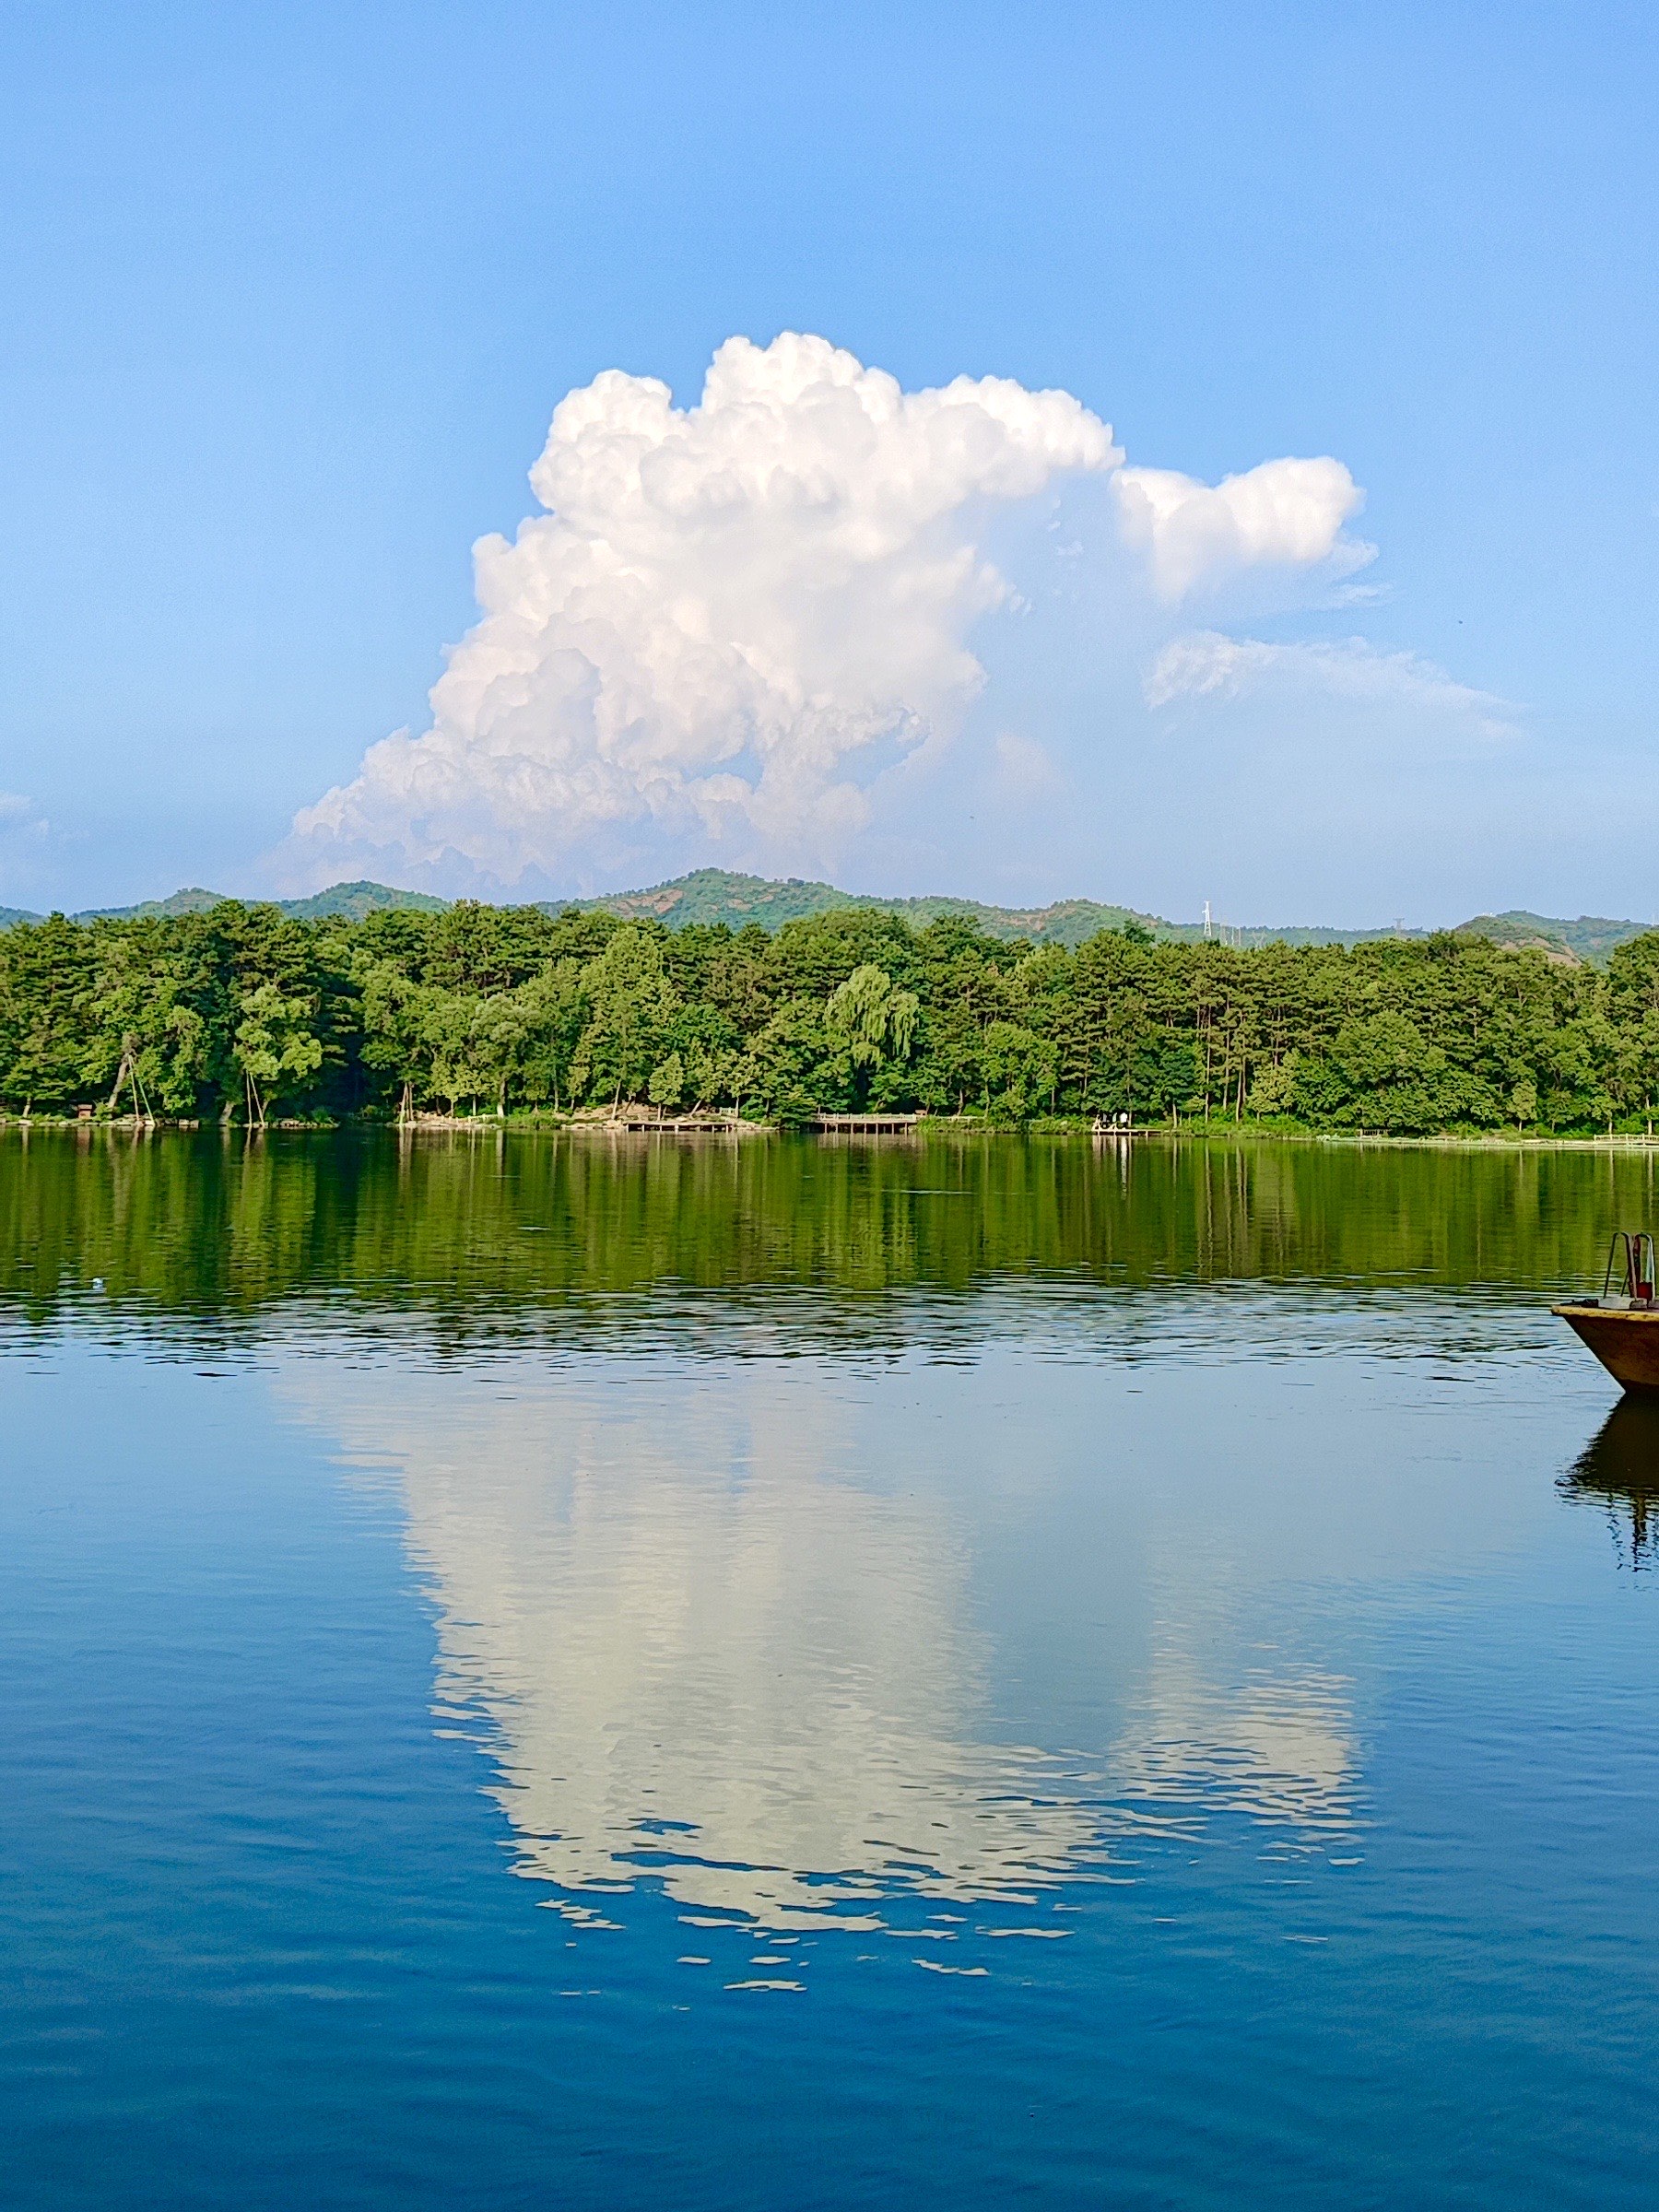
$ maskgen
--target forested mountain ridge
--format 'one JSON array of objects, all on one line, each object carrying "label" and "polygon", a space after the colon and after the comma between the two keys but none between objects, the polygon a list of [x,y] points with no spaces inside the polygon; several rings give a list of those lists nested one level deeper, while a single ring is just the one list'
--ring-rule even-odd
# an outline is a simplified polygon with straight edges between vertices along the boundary
[{"label": "forested mountain ridge", "polygon": [[1593,965],[1604,965],[1617,947],[1644,934],[1654,925],[1602,917],[1582,916],[1572,920],[1546,917],[1524,911],[1510,911],[1501,914],[1478,916],[1458,926],[1458,935],[1484,937],[1493,943],[1524,948],[1560,949]]},{"label": "forested mountain ridge", "polygon": [[[633,919],[660,919],[676,927],[693,922],[743,926],[751,920],[771,929],[789,920],[861,906],[896,913],[923,927],[946,915],[972,919],[989,936],[1078,947],[1101,930],[1139,925],[1159,942],[1197,943],[1207,936],[1244,949],[1272,944],[1347,946],[1397,937],[1421,941],[1434,933],[1423,928],[1345,929],[1313,924],[1247,924],[1177,923],[1148,912],[1084,899],[1070,899],[1031,908],[1007,908],[945,895],[888,898],[851,893],[826,883],[801,879],[772,880],[710,867],[648,888],[575,902]],[[1457,925],[1457,933],[1562,954],[1600,964],[1618,944],[1643,934],[1646,924],[1597,917],[1552,918],[1513,910],[1500,915],[1482,915]],[[560,911],[550,901],[543,911]]]},{"label": "forested mountain ridge", "polygon": [[[434,895],[389,887],[367,880],[342,882],[303,899],[272,902],[282,915],[305,920],[334,918],[359,920],[371,912],[389,911],[441,912],[453,902]],[[228,894],[190,886],[165,898],[124,907],[81,910],[67,918],[77,923],[175,917],[209,912],[222,904],[240,903]],[[17,924],[39,922],[46,918],[28,910],[0,908],[0,930]]]},{"label": "forested mountain ridge", "polygon": [[[586,909],[600,909],[628,919],[659,919],[677,928],[688,924],[725,924],[736,930],[753,923],[772,931],[791,921],[862,908],[900,915],[921,928],[946,916],[971,919],[992,937],[1078,945],[1105,928],[1121,928],[1131,920],[1160,938],[1184,935],[1182,926],[1124,907],[1078,899],[1031,909],[1011,909],[945,895],[887,898],[849,892],[824,882],[798,879],[775,880],[707,867],[655,887],[575,902]],[[561,911],[551,901],[542,911]]]},{"label": "forested mountain ridge", "polygon": [[883,909],[854,906],[765,928],[625,920],[607,912],[460,905],[312,919],[223,901],[203,912],[78,923],[57,917],[0,933],[0,1106],[14,1112],[239,1120],[604,1109],[643,1099],[664,1111],[716,1105],[787,1125],[828,1111],[913,1111],[1013,1122],[1130,1112],[1141,1120],[1273,1123],[1406,1135],[1447,1130],[1627,1131],[1651,1134],[1659,1093],[1659,931],[1618,946],[1604,970],[1455,933],[1347,947],[1152,942],[1144,927],[1100,932],[1077,948],[993,937],[971,918],[949,913],[921,926]]},{"label": "forested mountain ridge", "polygon": [[[143,901],[132,906],[82,911],[70,918],[78,923],[129,920],[152,917],[170,918],[209,912],[226,901],[227,895],[196,887],[186,887],[163,899]],[[29,916],[33,920],[42,919],[38,916]]]},{"label": "forested mountain ridge", "polygon": [[[902,916],[920,928],[946,916],[969,919],[994,939],[1078,947],[1104,929],[1145,928],[1157,942],[1197,943],[1207,937],[1203,923],[1176,923],[1141,911],[1084,899],[1065,900],[1033,908],[1007,908],[946,895],[884,898],[849,892],[822,881],[771,878],[706,867],[653,887],[589,899],[537,902],[537,911],[551,916],[571,909],[608,912],[624,919],[662,921],[674,929],[691,924],[725,925],[735,931],[753,924],[773,932],[794,920],[863,908]],[[1649,924],[1604,917],[1553,918],[1515,910],[1459,924],[1455,933],[1603,965],[1616,946],[1642,934]],[[305,899],[274,902],[279,913],[298,919],[361,918],[380,911],[441,912],[453,902],[440,897],[362,880],[339,883]],[[1394,938],[1421,941],[1433,933],[1420,928],[1342,929],[1309,924],[1277,925],[1217,924],[1213,938],[1234,947],[1352,945]],[[227,895],[194,888],[134,906],[81,911],[69,918],[81,923],[203,912],[229,900]],[[25,910],[0,907],[0,928],[44,918]]]}]

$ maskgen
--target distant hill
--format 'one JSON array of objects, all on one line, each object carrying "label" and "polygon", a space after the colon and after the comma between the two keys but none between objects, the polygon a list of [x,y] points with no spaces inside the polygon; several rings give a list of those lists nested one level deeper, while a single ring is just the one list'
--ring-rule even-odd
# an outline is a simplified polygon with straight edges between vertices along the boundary
[{"label": "distant hill", "polygon": [[[1135,922],[1163,942],[1199,942],[1206,933],[1202,923],[1178,924],[1139,910],[1077,898],[1018,910],[947,895],[888,898],[847,892],[827,883],[794,878],[782,881],[709,868],[644,889],[570,902],[634,919],[655,918],[673,925],[724,923],[736,929],[753,922],[773,931],[788,921],[849,908],[871,908],[901,915],[920,928],[945,915],[972,919],[989,936],[1077,947],[1100,932]],[[1428,932],[1216,924],[1212,933],[1230,945],[1252,947],[1275,942],[1346,945],[1399,934],[1420,937]],[[546,902],[544,912],[560,912],[560,902]]]},{"label": "distant hill", "polygon": [[169,918],[208,912],[218,905],[227,902],[227,895],[197,888],[181,888],[164,900],[154,900],[125,907],[78,912],[71,919],[82,922],[134,919],[154,917]]},{"label": "distant hill", "polygon": [[571,907],[613,912],[626,919],[660,919],[673,926],[724,923],[735,929],[755,923],[771,931],[790,921],[841,909],[884,902],[867,900],[825,883],[793,878],[781,881],[707,867],[658,886],[586,900],[543,901],[543,911],[553,914]]},{"label": "distant hill", "polygon": [[1458,935],[1478,935],[1500,944],[1563,951],[1588,964],[1602,965],[1617,947],[1648,932],[1653,925],[1627,921],[1584,916],[1571,920],[1545,917],[1523,911],[1512,911],[1498,915],[1482,915],[1459,926]]},{"label": "distant hill", "polygon": [[[657,919],[671,926],[724,924],[736,930],[754,923],[771,932],[791,921],[852,908],[873,908],[901,916],[919,928],[947,915],[971,920],[994,938],[1077,947],[1100,932],[1136,924],[1162,942],[1195,942],[1206,935],[1204,924],[1176,922],[1120,905],[1074,898],[1038,907],[1010,908],[945,895],[887,898],[847,891],[823,881],[771,878],[707,867],[655,886],[592,899],[541,901],[542,911],[553,914],[573,906],[634,919]],[[1559,960],[1602,965],[1618,945],[1644,933],[1652,924],[1601,917],[1551,918],[1519,910],[1470,919],[1453,932],[1503,945],[1540,949]],[[306,899],[275,902],[284,914],[302,920],[348,919],[385,911],[441,912],[453,902],[434,895],[362,880],[337,884]],[[1232,947],[1255,947],[1271,943],[1347,946],[1397,936],[1418,940],[1431,933],[1419,928],[1346,930],[1312,925],[1216,924],[1211,933]],[[205,912],[225,900],[225,895],[195,886],[133,906],[84,911],[71,917],[78,922]],[[0,908],[0,929],[41,918],[25,910]]]},{"label": "distant hill", "polygon": [[649,888],[578,901],[546,901],[544,912],[557,912],[568,902],[632,919],[658,918],[671,926],[724,923],[736,930],[752,923],[773,931],[790,921],[852,908],[872,909],[901,915],[920,928],[945,915],[971,918],[994,937],[1077,946],[1104,928],[1117,928],[1133,919],[1164,938],[1202,934],[1124,907],[1075,899],[1041,908],[1016,910],[946,896],[885,898],[845,891],[827,883],[794,878],[781,881],[708,867]]},{"label": "distant hill", "polygon": [[435,895],[396,888],[367,880],[336,884],[305,900],[277,902],[283,914],[304,920],[341,918],[359,921],[371,912],[389,911],[441,912],[452,902]]},{"label": "distant hill", "polygon": [[[671,926],[724,923],[736,929],[753,922],[771,931],[792,920],[859,906],[900,914],[920,928],[946,914],[970,918],[993,937],[1076,947],[1103,929],[1119,929],[1133,920],[1163,942],[1196,942],[1206,934],[1202,923],[1177,923],[1137,910],[1077,898],[1020,910],[944,895],[892,898],[851,893],[825,882],[793,878],[782,881],[708,867],[654,887],[583,900],[545,902],[544,911],[556,913],[565,903],[610,912],[628,919],[659,919]],[[1600,964],[1617,945],[1644,932],[1644,924],[1583,917],[1571,922],[1518,912],[1477,917],[1459,926],[1458,933]],[[1418,941],[1432,933],[1420,928],[1340,929],[1316,925],[1215,924],[1211,933],[1232,947],[1255,947],[1273,943],[1349,946],[1395,937]]]},{"label": "distant hill", "polygon": [[[337,884],[305,899],[272,901],[284,915],[301,920],[334,919],[361,920],[369,913],[384,911],[442,912],[453,902],[434,895],[394,888],[365,880]],[[69,918],[77,922],[179,916],[205,912],[231,900],[231,896],[194,887],[181,889],[165,899],[147,900],[126,906],[79,911]],[[43,918],[22,910],[0,908],[0,928]],[[248,904],[266,902],[249,900]]]}]

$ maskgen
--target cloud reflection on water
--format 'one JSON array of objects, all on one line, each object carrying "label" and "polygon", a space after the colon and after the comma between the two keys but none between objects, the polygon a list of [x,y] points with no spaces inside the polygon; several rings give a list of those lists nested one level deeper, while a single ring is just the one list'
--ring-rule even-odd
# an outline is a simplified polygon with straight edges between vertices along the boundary
[{"label": "cloud reflection on water", "polygon": [[[888,1369],[899,1388],[862,1369],[798,1361],[682,1364],[629,1360],[517,1361],[460,1372],[412,1361],[356,1368],[304,1359],[287,1368],[284,1390],[357,1466],[393,1474],[436,1615],[440,1724],[477,1739],[491,1757],[521,1874],[549,1883],[571,1919],[604,1921],[616,1896],[653,1879],[693,1918],[727,1918],[776,1931],[884,1926],[901,1900],[1027,1924],[1061,1886],[1104,1872],[1109,1844],[1135,1831],[1239,1814],[1319,1840],[1351,1825],[1359,1757],[1344,1680],[1314,1666],[1259,1664],[1222,1561],[1170,1527],[1144,1561],[1151,1646],[1118,1657],[1125,1679],[1101,1684],[1123,1721],[1104,1759],[995,1739],[990,1642],[974,1596],[975,1550],[997,1539],[952,1473],[966,1452],[1000,1464],[1010,1437],[977,1402],[973,1367]],[[1052,1441],[1021,1439],[1022,1485],[1055,1480]],[[1045,1392],[1088,1384],[1045,1364]]]},{"label": "cloud reflection on water", "polygon": [[936,1500],[865,1488],[821,1471],[837,1457],[835,1396],[814,1394],[810,1431],[801,1425],[802,1394],[750,1367],[735,1377],[565,1383],[515,1371],[512,1385],[426,1373],[306,1369],[300,1384],[309,1412],[361,1461],[395,1469],[408,1512],[408,1541],[437,1605],[440,1708],[452,1724],[484,1728],[524,1873],[552,1882],[580,1918],[652,1867],[670,1895],[697,1912],[742,1916],[771,1928],[881,1924],[881,1900],[898,1892],[947,1902],[1023,1904],[1099,1856],[1100,1820],[1039,1750],[978,1740],[987,1652],[965,1601],[969,1559]]},{"label": "cloud reflection on water", "polygon": [[1112,1754],[1114,1786],[1127,1797],[1214,1813],[1225,1811],[1298,1830],[1310,1838],[1344,1832],[1353,1826],[1359,1757],[1350,1708],[1351,1687],[1343,1677],[1310,1670],[1277,1676],[1263,1672],[1230,1687],[1206,1679],[1189,1659],[1162,1655],[1156,1661],[1147,1688]]}]

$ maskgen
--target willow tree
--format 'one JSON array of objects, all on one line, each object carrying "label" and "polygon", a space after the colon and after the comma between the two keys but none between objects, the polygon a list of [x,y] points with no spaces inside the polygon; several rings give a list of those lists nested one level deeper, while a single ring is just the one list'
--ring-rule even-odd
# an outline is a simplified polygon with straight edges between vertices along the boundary
[{"label": "willow tree", "polygon": [[830,1041],[844,1053],[852,1070],[853,1089],[861,1103],[865,1100],[878,1073],[891,1064],[909,1061],[915,1042],[921,1006],[914,992],[898,987],[886,971],[871,962],[858,967],[830,995],[825,1010],[825,1028]]}]

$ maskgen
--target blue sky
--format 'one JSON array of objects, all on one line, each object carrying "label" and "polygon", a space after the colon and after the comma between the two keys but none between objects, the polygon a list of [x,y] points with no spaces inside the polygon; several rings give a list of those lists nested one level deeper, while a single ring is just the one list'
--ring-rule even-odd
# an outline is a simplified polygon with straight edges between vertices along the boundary
[{"label": "blue sky", "polygon": [[[198,881],[241,890],[358,870],[361,849],[294,848],[289,825],[394,730],[425,731],[444,654],[477,621],[471,546],[538,512],[525,482],[560,397],[610,368],[664,379],[686,408],[724,340],[814,332],[913,391],[990,375],[1076,395],[1136,465],[1215,484],[1281,456],[1334,456],[1365,494],[1347,533],[1377,553],[1241,573],[1159,627],[1131,609],[1096,488],[1057,475],[1038,500],[959,523],[1014,592],[968,638],[986,677],[897,780],[878,745],[852,774],[871,803],[820,836],[797,821],[713,833],[685,806],[587,842],[549,829],[369,853],[393,878],[543,891],[641,879],[702,858],[826,868],[856,886],[1030,897],[1081,891],[1190,915],[1206,896],[1237,920],[1453,918],[1493,904],[1651,912],[1659,467],[1653,412],[1655,46],[1638,10],[935,7],[6,7],[0,94],[3,489],[0,903],[100,903]],[[1219,641],[1178,697],[1156,670],[1192,636]],[[1065,593],[1043,566],[1058,528],[1078,552]]]}]

